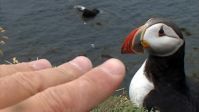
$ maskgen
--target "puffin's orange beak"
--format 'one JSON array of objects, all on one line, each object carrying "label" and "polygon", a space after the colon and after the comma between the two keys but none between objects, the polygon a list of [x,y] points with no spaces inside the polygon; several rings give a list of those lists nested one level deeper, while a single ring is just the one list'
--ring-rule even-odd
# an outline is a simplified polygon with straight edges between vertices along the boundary
[{"label": "puffin's orange beak", "polygon": [[142,31],[142,27],[138,28],[132,31],[126,38],[122,46],[121,51],[122,54],[128,54],[132,53],[130,54],[139,53],[143,53],[144,51],[141,40]]}]

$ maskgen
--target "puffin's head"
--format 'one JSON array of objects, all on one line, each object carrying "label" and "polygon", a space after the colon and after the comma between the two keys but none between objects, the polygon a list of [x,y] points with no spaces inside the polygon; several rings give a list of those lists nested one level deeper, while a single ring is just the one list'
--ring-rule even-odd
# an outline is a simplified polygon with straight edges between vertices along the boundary
[{"label": "puffin's head", "polygon": [[169,56],[173,54],[178,51],[178,49],[184,45],[184,41],[183,36],[180,30],[176,25],[169,21],[161,18],[151,18],[142,26],[132,31],[127,37],[124,43],[123,44],[121,52],[124,53],[139,53],[144,51],[144,48],[150,55],[159,56]]}]

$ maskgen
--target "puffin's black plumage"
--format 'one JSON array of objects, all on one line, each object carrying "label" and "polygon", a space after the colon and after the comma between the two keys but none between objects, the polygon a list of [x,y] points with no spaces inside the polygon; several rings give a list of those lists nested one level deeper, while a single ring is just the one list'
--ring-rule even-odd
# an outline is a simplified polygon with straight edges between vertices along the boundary
[{"label": "puffin's black plumage", "polygon": [[96,16],[100,11],[98,9],[94,9],[90,10],[89,9],[85,9],[84,11],[83,9],[82,17],[87,18],[92,18]]},{"label": "puffin's black plumage", "polygon": [[89,9],[85,7],[80,5],[77,5],[73,8],[75,8],[82,12],[82,17],[85,18],[95,18],[93,17],[98,16],[96,15],[100,13],[100,11],[99,10],[95,8],[93,9]]},{"label": "puffin's black plumage", "polygon": [[[166,57],[159,57],[150,55],[146,63],[145,70],[147,78],[152,81],[155,87],[155,89],[151,91],[150,92],[145,98],[144,102],[144,106],[148,108],[148,109],[155,108],[157,107],[160,112],[182,112],[183,109],[183,112],[198,112],[193,109],[197,107],[195,102],[190,95],[190,92],[188,87],[186,83],[186,81],[184,69],[184,44],[174,55]],[[179,108],[179,107],[183,107],[184,108]]]},{"label": "puffin's black plumage", "polygon": [[[145,98],[143,104],[149,110],[153,108],[154,109],[160,110],[160,112],[199,112],[198,108],[198,104],[193,97],[194,96],[191,96],[189,88],[186,82],[186,78],[184,68],[185,42],[178,50],[178,51],[171,55],[162,57],[160,56],[149,55],[149,56],[146,62],[145,70],[146,76],[154,85],[154,89],[150,91],[150,92]],[[183,36],[179,29],[176,25],[171,22],[167,22],[167,20],[163,19],[151,19],[146,23],[148,23],[148,27],[152,25],[160,22],[172,27],[174,31],[178,34],[179,37],[183,39]]]}]

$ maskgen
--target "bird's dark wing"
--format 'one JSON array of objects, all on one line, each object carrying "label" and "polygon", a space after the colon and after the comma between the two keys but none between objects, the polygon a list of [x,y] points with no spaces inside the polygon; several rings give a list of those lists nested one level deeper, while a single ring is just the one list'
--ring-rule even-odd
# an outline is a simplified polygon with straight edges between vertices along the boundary
[{"label": "bird's dark wing", "polygon": [[152,90],[147,96],[144,101],[144,107],[145,107],[149,110],[159,110],[161,112],[198,112],[198,105],[194,98],[189,96],[190,95],[185,95],[178,92],[171,88],[165,88],[162,90]]}]

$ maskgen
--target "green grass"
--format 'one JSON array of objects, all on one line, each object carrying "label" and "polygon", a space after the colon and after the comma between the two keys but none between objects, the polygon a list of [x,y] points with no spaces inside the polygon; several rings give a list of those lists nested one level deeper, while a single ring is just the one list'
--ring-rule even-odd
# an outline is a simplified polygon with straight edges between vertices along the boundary
[{"label": "green grass", "polygon": [[99,105],[91,111],[89,112],[148,112],[142,108],[139,108],[135,107],[129,99],[127,94],[125,93],[127,92],[123,92],[123,93],[119,95],[115,95],[110,97],[105,101],[101,104]]}]

